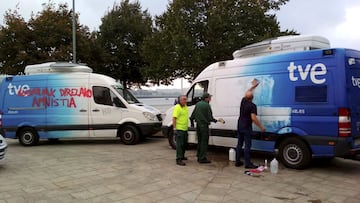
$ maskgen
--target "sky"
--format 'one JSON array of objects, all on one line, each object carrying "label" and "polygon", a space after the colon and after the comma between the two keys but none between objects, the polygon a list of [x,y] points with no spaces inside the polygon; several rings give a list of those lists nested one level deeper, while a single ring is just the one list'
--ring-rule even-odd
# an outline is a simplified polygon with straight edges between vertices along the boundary
[{"label": "sky", "polygon": [[[360,0],[290,0],[287,4],[281,7],[280,11],[276,11],[277,19],[279,22],[281,30],[287,29],[296,31],[301,34],[310,35],[317,35],[325,37],[330,41],[331,47],[338,48],[350,48],[360,50],[360,28],[358,20],[360,19]],[[118,4],[122,0],[75,0],[75,10],[80,16],[80,24],[86,25],[92,30],[97,30],[101,22],[101,18],[113,7],[114,3]],[[48,0],[0,0],[0,25],[4,25],[3,18],[6,11],[10,9],[15,10],[18,8],[21,16],[28,20],[33,12],[33,15],[42,10],[44,4],[48,3]],[[159,15],[166,11],[169,0],[139,0],[143,10],[147,9],[152,16]],[[67,3],[71,9],[73,0],[51,0],[55,3]],[[180,84],[180,81],[175,82]]]},{"label": "sky", "polygon": [[[320,35],[329,39],[332,47],[338,47],[351,48],[360,50],[360,28],[358,20],[360,17],[360,0],[290,0],[287,4],[281,7],[280,11],[276,12],[278,20],[280,24],[281,30],[287,29],[296,31],[302,34]],[[92,30],[97,30],[101,22],[101,18],[113,7],[114,3],[118,4],[122,0],[75,0],[75,11],[80,14],[80,24],[86,25]],[[16,10],[17,7],[21,16],[28,20],[32,13],[36,13],[42,10],[44,4],[48,3],[48,0],[0,0],[0,24],[3,25],[3,16],[8,9]],[[166,11],[169,0],[139,0],[143,10],[148,9],[151,15],[159,15]],[[51,0],[55,3],[67,3],[72,9],[72,0]]]}]

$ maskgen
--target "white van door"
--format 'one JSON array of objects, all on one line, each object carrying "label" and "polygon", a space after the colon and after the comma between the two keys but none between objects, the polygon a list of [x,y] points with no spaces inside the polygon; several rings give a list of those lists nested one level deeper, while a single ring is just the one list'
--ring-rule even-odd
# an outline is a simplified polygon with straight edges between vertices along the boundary
[{"label": "white van door", "polygon": [[117,130],[119,125],[118,122],[122,116],[122,107],[125,107],[118,97],[114,94],[110,88],[103,86],[99,85],[92,87],[93,94],[93,98],[90,104],[90,123],[89,127],[90,129],[90,136],[97,137],[117,137]]}]

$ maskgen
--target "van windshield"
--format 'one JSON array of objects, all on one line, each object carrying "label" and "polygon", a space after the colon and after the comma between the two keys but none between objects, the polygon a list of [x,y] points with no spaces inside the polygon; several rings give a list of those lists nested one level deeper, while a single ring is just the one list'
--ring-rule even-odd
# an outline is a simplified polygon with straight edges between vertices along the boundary
[{"label": "van windshield", "polygon": [[111,86],[126,100],[129,104],[140,103],[132,93],[125,88],[123,88],[123,86],[119,84]]}]

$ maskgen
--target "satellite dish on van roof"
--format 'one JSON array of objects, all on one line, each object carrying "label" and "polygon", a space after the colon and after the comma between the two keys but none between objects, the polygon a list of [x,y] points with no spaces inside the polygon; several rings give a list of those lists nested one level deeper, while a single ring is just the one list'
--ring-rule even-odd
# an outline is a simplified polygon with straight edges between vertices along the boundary
[{"label": "satellite dish on van roof", "polygon": [[61,73],[78,72],[82,72],[89,73],[93,72],[92,68],[89,67],[85,65],[72,63],[64,62],[50,62],[46,63],[31,65],[26,66],[24,71],[25,75],[43,74],[56,73]]},{"label": "satellite dish on van roof", "polygon": [[300,51],[318,49],[330,48],[330,44],[329,40],[325,38],[320,36],[304,35],[291,35],[287,36],[283,36],[269,39],[256,43],[246,46],[237,51],[233,52],[233,58],[243,58],[256,56],[267,55],[275,53]]}]

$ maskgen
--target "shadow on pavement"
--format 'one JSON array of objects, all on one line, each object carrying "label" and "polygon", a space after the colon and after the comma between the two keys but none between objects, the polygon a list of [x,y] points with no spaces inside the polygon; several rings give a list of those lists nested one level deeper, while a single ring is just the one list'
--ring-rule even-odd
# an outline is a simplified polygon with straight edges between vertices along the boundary
[{"label": "shadow on pavement", "polygon": [[[67,138],[63,139],[56,139],[44,140],[40,140],[38,145],[34,146],[25,146],[28,147],[38,147],[44,145],[95,145],[112,145],[117,144],[124,145],[119,138],[86,138],[82,139],[76,138],[78,139],[72,138],[65,139]],[[156,137],[149,137],[142,141],[141,141],[137,144],[136,145],[148,144],[149,143],[159,142],[162,138]],[[17,141],[19,140],[8,139],[8,145],[11,146],[16,146],[16,145],[24,147]]]}]

